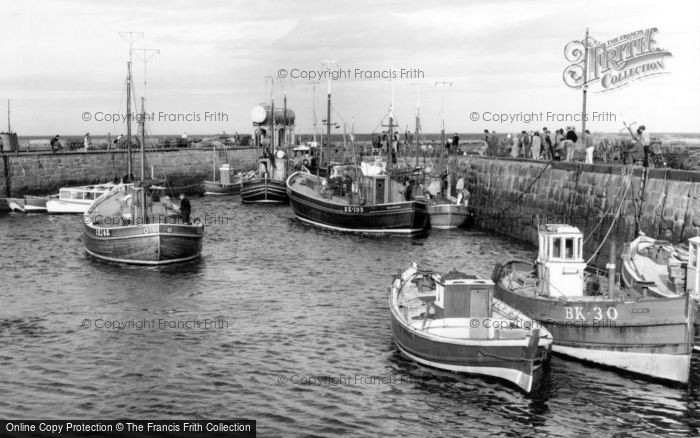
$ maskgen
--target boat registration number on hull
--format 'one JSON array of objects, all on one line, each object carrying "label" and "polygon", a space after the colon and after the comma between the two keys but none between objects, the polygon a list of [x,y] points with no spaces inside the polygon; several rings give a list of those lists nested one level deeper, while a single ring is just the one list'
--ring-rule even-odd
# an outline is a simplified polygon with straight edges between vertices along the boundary
[{"label": "boat registration number on hull", "polygon": [[364,213],[364,211],[363,207],[353,206],[345,206],[344,208],[344,212],[349,213]]},{"label": "boat registration number on hull", "polygon": [[98,237],[109,237],[111,236],[110,231],[109,229],[96,229],[95,231],[95,235]]},{"label": "boat registration number on hull", "polygon": [[606,318],[610,320],[616,320],[618,317],[618,310],[614,307],[608,307],[604,309],[600,307],[594,307],[587,309],[582,306],[567,306],[565,309],[565,319],[578,321],[593,320],[598,321]]}]

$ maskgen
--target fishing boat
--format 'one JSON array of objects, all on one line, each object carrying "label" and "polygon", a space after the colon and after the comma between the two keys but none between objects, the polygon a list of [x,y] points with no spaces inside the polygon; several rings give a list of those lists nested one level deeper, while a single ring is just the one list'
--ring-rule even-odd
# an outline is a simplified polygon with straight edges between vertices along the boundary
[{"label": "fishing boat", "polygon": [[455,202],[441,202],[432,200],[428,202],[427,209],[430,219],[430,225],[432,229],[449,230],[458,228],[466,224],[471,216],[468,205]]},{"label": "fishing boat", "polygon": [[[141,138],[141,177],[139,181],[127,184],[119,184],[92,204],[83,217],[83,240],[86,251],[94,257],[112,262],[148,265],[158,265],[189,261],[198,258],[201,254],[204,226],[198,219],[192,223],[179,216],[178,208],[173,205],[165,194],[166,187],[157,182],[144,180],[146,115],[142,97]],[[131,63],[129,61],[127,81],[127,118],[128,174],[131,175],[131,94],[132,90]]]},{"label": "fishing boat", "polygon": [[[471,216],[468,206],[468,199],[463,195],[464,187],[464,180],[461,181],[461,187],[457,187],[457,196],[452,196],[451,176],[445,164],[445,153],[446,145],[444,111],[444,96],[442,100],[441,139],[440,158],[436,169],[429,167],[425,168],[424,187],[429,194],[427,208],[430,219],[430,228],[441,230],[451,230],[465,225]],[[419,113],[417,113],[416,130],[416,136],[418,136],[420,128]],[[416,148],[416,162],[418,161],[417,154],[418,148]]]},{"label": "fishing boat", "polygon": [[239,195],[244,181],[252,178],[254,174],[250,173],[234,172],[231,168],[229,164],[223,164],[220,168],[220,180],[216,181],[215,179],[212,181],[204,180],[204,195],[222,196],[225,195]]},{"label": "fishing boat", "polygon": [[295,115],[291,109],[287,109],[286,96],[285,94],[283,109],[275,109],[274,96],[272,96],[270,105],[261,105],[254,108],[250,114],[255,128],[255,146],[261,154],[258,160],[257,174],[252,178],[243,182],[241,190],[241,199],[243,203],[257,203],[280,204],[289,203],[285,184],[289,162],[285,151],[290,144],[294,144],[294,127]]},{"label": "fishing boat", "polygon": [[[651,294],[664,297],[672,297],[686,292],[686,278],[692,268],[689,264],[689,249],[673,245],[667,241],[657,240],[642,234],[631,242],[625,244],[621,257],[622,261],[621,278],[623,282],[627,287],[640,289],[645,287]],[[700,239],[696,237],[690,240],[696,249]]]},{"label": "fishing boat", "polygon": [[700,256],[700,237],[689,238],[688,245],[674,245],[667,241],[650,238],[642,233],[634,240],[625,244],[621,257],[622,261],[621,278],[625,286],[656,296],[665,297],[673,297],[687,293],[691,295],[695,309],[695,349],[700,349],[700,268],[697,261]]},{"label": "fishing boat", "polygon": [[252,178],[252,174],[244,174],[241,172],[236,173],[231,167],[229,163],[222,164],[219,168],[219,180],[216,179],[216,148],[214,145],[213,150],[213,161],[212,180],[203,180],[204,191],[204,195],[212,195],[216,196],[229,195],[236,195],[240,194],[241,188],[244,180]]},{"label": "fishing boat", "polygon": [[53,214],[81,214],[85,213],[94,201],[103,195],[109,193],[111,189],[115,187],[115,183],[107,183],[105,184],[90,185],[82,186],[61,188],[58,194],[50,196],[46,203],[46,212]]},{"label": "fishing boat", "polygon": [[495,267],[492,280],[496,283],[495,296],[507,304],[518,309],[547,328],[554,337],[553,351],[571,357],[650,377],[683,383],[688,382],[692,349],[694,310],[689,294],[661,298],[642,291],[620,287],[615,284],[615,258],[614,241],[611,245],[611,259],[606,279],[600,272],[588,273],[582,255],[583,237],[578,228],[562,224],[549,224],[539,228],[539,254],[534,264],[515,260]]},{"label": "fishing boat", "polygon": [[552,335],[527,316],[493,296],[494,283],[487,279],[455,271],[442,275],[432,271],[419,269],[415,264],[394,278],[391,290],[390,304],[392,332],[395,344],[405,356],[423,365],[445,370],[490,376],[509,381],[529,393],[533,387],[533,382],[543,373],[536,373],[551,359]]},{"label": "fishing boat", "polygon": [[[396,234],[413,235],[423,233],[428,225],[428,218],[425,199],[421,197],[407,199],[404,185],[399,182],[399,174],[392,171],[391,147],[387,147],[387,162],[376,165],[364,162],[347,165],[329,165],[327,177],[320,176],[318,170],[315,175],[307,172],[296,172],[287,179],[287,189],[292,208],[297,218],[301,221],[322,228],[338,231],[368,234]],[[329,85],[328,93],[327,138],[330,139],[331,113],[331,94]],[[394,126],[393,112],[390,107],[389,116],[389,137],[391,139]],[[351,147],[354,152],[354,139]]]}]

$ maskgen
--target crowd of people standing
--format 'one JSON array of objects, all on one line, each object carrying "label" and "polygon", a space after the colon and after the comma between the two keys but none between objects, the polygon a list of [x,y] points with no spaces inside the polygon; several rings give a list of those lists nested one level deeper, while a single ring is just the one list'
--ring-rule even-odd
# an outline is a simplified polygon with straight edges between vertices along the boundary
[{"label": "crowd of people standing", "polygon": [[506,154],[513,158],[524,158],[541,160],[574,161],[576,150],[581,147],[585,148],[585,162],[593,163],[594,142],[589,130],[585,130],[585,134],[581,139],[573,126],[551,132],[546,126],[541,131],[523,131],[518,135],[507,134],[504,140],[500,138],[495,131],[484,130],[485,136],[485,146],[484,156],[502,156]]},{"label": "crowd of people standing", "polygon": [[[593,163],[596,146],[594,139],[589,130],[585,130],[584,135],[579,136],[574,126],[569,126],[565,129],[558,129],[552,132],[546,126],[540,131],[523,131],[517,135],[508,134],[504,137],[498,136],[495,131],[485,131],[483,155],[490,156],[509,156],[513,158],[523,158],[549,161],[549,160],[570,162],[577,161],[583,161],[587,163]],[[632,140],[622,151],[625,163],[643,166],[649,166],[652,161],[651,139],[643,124],[634,132],[628,127]]]}]

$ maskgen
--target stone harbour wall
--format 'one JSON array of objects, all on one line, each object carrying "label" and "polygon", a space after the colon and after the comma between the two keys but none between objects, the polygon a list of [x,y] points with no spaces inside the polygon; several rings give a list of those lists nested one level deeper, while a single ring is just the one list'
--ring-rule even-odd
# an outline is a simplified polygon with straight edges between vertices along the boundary
[{"label": "stone harbour wall", "polygon": [[537,246],[537,223],[567,223],[578,227],[584,232],[584,255],[587,259],[596,254],[592,262],[601,267],[608,261],[611,239],[616,241],[618,255],[622,250],[624,243],[633,240],[640,231],[651,237],[680,243],[700,233],[700,172],[665,169],[650,169],[617,165],[572,163],[467,156],[451,158],[450,165],[454,179],[464,176],[471,195],[470,204],[475,210],[477,224],[484,228],[527,241]]},{"label": "stone harbour wall", "polygon": [[[127,174],[127,150],[107,151],[44,153],[13,153],[3,154],[0,166],[0,197],[8,196],[17,197],[27,194],[43,195],[57,192],[60,187],[106,182],[121,178]],[[188,149],[162,149],[147,152],[145,161],[146,177],[150,177],[152,168],[154,178],[165,178],[174,187],[187,187],[212,178],[214,155],[212,149]],[[223,149],[216,153],[217,180],[219,165],[228,161],[234,169],[254,169],[257,156],[256,149]],[[132,173],[139,177],[141,164],[139,151],[134,151],[132,155]]]}]

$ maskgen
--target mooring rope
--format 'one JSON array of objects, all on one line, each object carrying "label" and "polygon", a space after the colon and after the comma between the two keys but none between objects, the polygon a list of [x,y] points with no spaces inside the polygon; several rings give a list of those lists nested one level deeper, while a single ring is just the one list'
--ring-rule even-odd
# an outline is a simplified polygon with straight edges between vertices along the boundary
[{"label": "mooring rope", "polygon": [[586,263],[586,265],[589,265],[597,255],[601,248],[608,238],[614,226],[621,211],[622,204],[623,204],[628,190],[631,185],[631,172],[628,176],[628,182],[626,186],[623,194],[619,203],[617,211],[609,228],[604,238],[596,250],[591,256],[589,260]]}]

